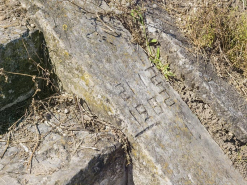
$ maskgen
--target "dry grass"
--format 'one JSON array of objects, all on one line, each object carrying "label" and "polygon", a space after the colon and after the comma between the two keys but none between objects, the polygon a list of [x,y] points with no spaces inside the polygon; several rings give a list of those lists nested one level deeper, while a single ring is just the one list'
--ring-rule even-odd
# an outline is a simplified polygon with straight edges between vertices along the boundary
[{"label": "dry grass", "polygon": [[185,0],[185,1],[180,0],[172,1],[168,0],[163,5],[168,12],[176,18],[178,27],[181,29],[194,45],[197,51],[204,54],[213,62],[217,70],[219,76],[225,79],[236,87],[239,93],[247,99],[247,21],[247,11],[246,0],[238,0],[234,1],[230,0],[226,1],[220,0],[207,0],[202,2],[200,1]]},{"label": "dry grass", "polygon": [[195,45],[201,48],[208,49],[214,52],[214,53],[225,54],[227,58],[230,62],[229,65],[233,65],[237,69],[246,77],[247,75],[247,11],[241,11],[239,7],[230,7],[218,6],[215,4],[211,5],[202,7],[196,11],[194,16],[188,17],[186,30],[188,30],[187,35],[189,35]]},{"label": "dry grass", "polygon": [[[164,8],[176,19],[177,25],[194,46],[195,50],[204,56],[213,63],[217,71],[217,74],[229,83],[235,86],[239,94],[240,94],[247,99],[247,5],[246,0],[207,0],[203,1],[181,0],[166,0],[163,4]],[[222,149],[226,153],[233,163],[234,167],[238,169],[245,179],[246,179],[247,156],[246,143],[242,143],[235,139],[226,140],[224,134],[218,131],[219,136],[218,136],[212,132],[212,136]],[[209,128],[207,128],[209,132],[215,129],[216,124],[209,120],[205,120],[201,119],[202,123]],[[193,108],[192,111],[196,112]]]}]

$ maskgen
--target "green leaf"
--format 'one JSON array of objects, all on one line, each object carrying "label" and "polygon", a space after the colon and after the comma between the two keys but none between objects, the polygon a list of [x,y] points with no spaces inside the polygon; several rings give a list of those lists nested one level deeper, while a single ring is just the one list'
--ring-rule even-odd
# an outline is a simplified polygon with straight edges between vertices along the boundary
[{"label": "green leaf", "polygon": [[131,16],[135,18],[135,15],[134,14],[136,11],[132,9],[131,12]]},{"label": "green leaf", "polygon": [[156,58],[159,59],[160,57],[160,48],[158,47],[157,49]]},{"label": "green leaf", "polygon": [[158,42],[157,39],[153,39],[148,43],[154,44]]},{"label": "green leaf", "polygon": [[140,16],[140,21],[143,26],[144,24],[144,20],[142,14],[138,13],[139,18]]}]

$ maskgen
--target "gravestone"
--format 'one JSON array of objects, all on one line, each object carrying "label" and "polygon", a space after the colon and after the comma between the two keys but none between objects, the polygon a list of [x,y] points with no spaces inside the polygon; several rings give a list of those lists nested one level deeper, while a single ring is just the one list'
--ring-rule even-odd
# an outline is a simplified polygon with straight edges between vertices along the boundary
[{"label": "gravestone", "polygon": [[81,97],[87,102],[91,110],[100,117],[114,124],[128,136],[132,147],[133,167],[133,180],[135,185],[145,184],[246,184],[242,177],[231,165],[230,161],[213,140],[197,118],[166,81],[157,69],[151,65],[143,49],[131,43],[131,34],[115,19],[102,15],[111,9],[102,1],[65,1],[53,0],[44,2],[36,0],[30,2],[26,0],[20,0],[29,11],[44,34],[50,53],[51,58],[64,89]]}]

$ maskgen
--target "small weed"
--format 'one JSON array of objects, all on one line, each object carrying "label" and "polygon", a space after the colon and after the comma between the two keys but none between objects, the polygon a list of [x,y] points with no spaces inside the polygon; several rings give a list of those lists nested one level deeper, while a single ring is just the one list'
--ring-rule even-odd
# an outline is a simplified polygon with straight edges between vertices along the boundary
[{"label": "small weed", "polygon": [[207,7],[203,7],[196,11],[195,15],[189,17],[187,21],[187,35],[192,39],[193,43],[197,46],[214,52],[215,53],[223,53],[231,63],[229,64],[240,70],[243,71],[244,76],[247,77],[247,19],[247,15],[246,11],[240,11],[240,7],[223,7],[213,4]]},{"label": "small weed", "polygon": [[167,79],[168,79],[173,76],[175,75],[170,71],[169,64],[165,64],[161,61],[160,54],[160,49],[158,46],[157,48],[151,47],[158,44],[158,40],[156,39],[149,39],[146,31],[144,18],[143,17],[142,11],[139,7],[139,10],[135,9],[132,9],[131,12],[131,16],[137,21],[141,24],[143,35],[144,33],[145,41],[145,45],[150,61],[156,66],[158,70],[160,70],[165,77]]},{"label": "small weed", "polygon": [[247,149],[247,144],[246,144],[240,148],[242,149],[238,151],[238,155],[236,159],[235,160],[235,161],[240,163],[243,162],[247,162],[247,153],[246,155]]}]

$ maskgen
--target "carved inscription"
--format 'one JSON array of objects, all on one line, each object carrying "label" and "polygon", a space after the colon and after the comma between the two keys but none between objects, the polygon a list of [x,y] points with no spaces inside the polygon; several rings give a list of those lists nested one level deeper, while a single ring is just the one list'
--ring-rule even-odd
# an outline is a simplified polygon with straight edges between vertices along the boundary
[{"label": "carved inscription", "polygon": [[172,100],[170,99],[166,99],[168,100],[165,100],[166,105],[171,106],[175,104],[176,103]]},{"label": "carved inscription", "polygon": [[135,135],[135,137],[137,137],[141,135],[145,132],[149,130],[153,127],[160,124],[160,122],[156,122],[158,123],[151,124],[151,125],[147,127],[143,130]]},{"label": "carved inscription", "polygon": [[175,104],[175,103],[171,98],[167,92],[166,89],[166,84],[165,84],[163,79],[161,79],[161,77],[157,75],[154,68],[153,67],[149,67],[144,71],[146,71],[150,74],[148,74],[151,82],[156,86],[160,88],[160,92],[159,94],[164,97],[164,102],[167,106],[171,106]]},{"label": "carved inscription", "polygon": [[165,101],[166,105],[171,106],[176,103],[171,99],[170,98],[170,97],[166,91],[164,90],[159,93],[159,94],[163,96],[164,98],[164,103]]},{"label": "carved inscription", "polygon": [[170,97],[166,91],[164,90],[159,93],[164,99],[165,100],[169,99]]},{"label": "carved inscription", "polygon": [[147,111],[145,107],[141,104],[135,107],[138,113],[142,116],[145,121],[147,121],[149,118],[149,116]]},{"label": "carved inscription", "polygon": [[116,86],[116,90],[117,89],[120,96],[123,100],[127,101],[130,97],[130,93],[127,92],[123,84],[119,84]]},{"label": "carved inscription", "polygon": [[[160,116],[165,112],[163,104],[165,103],[168,107],[174,105],[175,103],[167,91],[167,85],[159,74],[156,74],[156,71],[154,67],[148,67],[144,72],[144,74],[141,72],[137,74],[143,83],[142,84],[136,83],[134,79],[131,82],[131,87],[128,82],[119,84],[115,86],[117,91],[119,95],[127,104],[131,115],[138,124],[138,130],[143,129],[135,134],[136,138],[137,137],[158,124],[157,121],[157,116]],[[143,93],[147,93],[148,99],[144,100],[141,102],[136,102],[135,94],[135,90],[135,86],[143,88],[143,86],[148,87],[151,83],[157,87],[156,90],[157,94],[156,95],[144,90]]]},{"label": "carved inscription", "polygon": [[159,76],[154,76],[151,78],[151,82],[155,85],[157,86],[162,83],[162,79],[160,78],[157,77]]},{"label": "carved inscription", "polygon": [[150,99],[149,98],[148,102],[155,112],[155,113],[159,115],[159,114],[163,113],[163,111],[161,107],[158,103],[156,99],[156,97],[154,97]]}]

